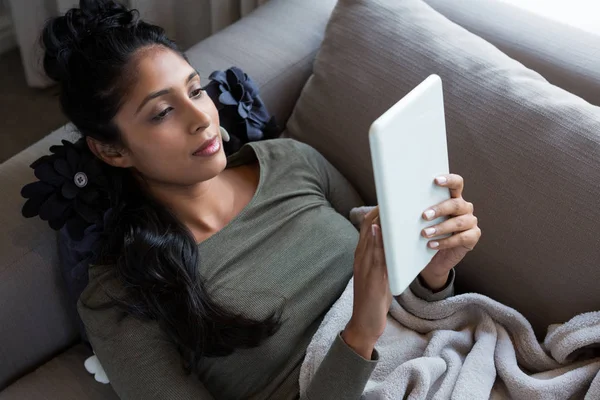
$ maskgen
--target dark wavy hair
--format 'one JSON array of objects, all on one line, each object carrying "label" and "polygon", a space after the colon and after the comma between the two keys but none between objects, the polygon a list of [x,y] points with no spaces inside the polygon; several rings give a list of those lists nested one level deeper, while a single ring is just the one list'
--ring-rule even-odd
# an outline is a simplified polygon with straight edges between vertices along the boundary
[{"label": "dark wavy hair", "polygon": [[[129,170],[104,165],[112,183],[111,200],[113,211],[102,241],[100,255],[94,264],[108,267],[124,286],[125,296],[110,296],[114,301],[109,306],[118,306],[128,315],[157,321],[178,349],[185,369],[196,372],[201,358],[229,355],[237,348],[254,348],[276,332],[281,323],[281,315],[279,311],[263,320],[254,320],[229,311],[211,299],[198,272],[199,258],[197,245],[192,234],[167,208],[151,197]],[[137,10],[130,10],[116,1],[108,0],[80,0],[79,8],[72,8],[65,15],[47,21],[41,40],[45,50],[43,65],[48,76],[60,84],[60,103],[63,111],[82,135],[112,146],[124,146],[118,127],[113,121],[131,84],[135,65],[134,56],[139,50],[153,46],[160,46],[172,50],[187,60],[185,56],[167,36],[162,28],[140,20]]]}]

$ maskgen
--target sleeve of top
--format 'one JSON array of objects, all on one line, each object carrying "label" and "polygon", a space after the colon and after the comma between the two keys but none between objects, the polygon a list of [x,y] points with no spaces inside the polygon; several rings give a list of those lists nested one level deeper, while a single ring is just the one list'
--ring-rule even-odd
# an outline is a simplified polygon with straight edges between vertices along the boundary
[{"label": "sleeve of top", "polygon": [[451,269],[449,275],[448,280],[445,286],[441,290],[434,292],[427,287],[422,281],[420,275],[412,282],[409,288],[413,294],[422,299],[426,301],[431,302],[443,300],[454,295],[455,270]]},{"label": "sleeve of top", "polygon": [[308,157],[307,161],[315,170],[319,178],[326,198],[336,211],[348,219],[352,208],[363,206],[363,201],[356,190],[351,184],[324,156],[315,149],[310,146],[298,142],[302,148],[301,151]]},{"label": "sleeve of top", "polygon": [[101,278],[93,279],[90,275],[90,283],[78,301],[78,311],[85,325],[89,340],[109,379],[110,383],[121,400],[148,400],[152,399],[171,400],[210,400],[214,399],[195,374],[186,374],[182,366],[182,360],[178,351],[154,321],[144,321],[128,316],[122,317],[121,311],[115,308],[108,308],[95,310],[86,306],[96,307],[107,303],[108,298],[104,292],[107,282]]},{"label": "sleeve of top", "polygon": [[375,349],[370,360],[365,359],[352,350],[343,340],[340,332],[337,336],[310,383],[302,400],[358,399],[360,398],[369,379],[378,362],[379,356]]}]

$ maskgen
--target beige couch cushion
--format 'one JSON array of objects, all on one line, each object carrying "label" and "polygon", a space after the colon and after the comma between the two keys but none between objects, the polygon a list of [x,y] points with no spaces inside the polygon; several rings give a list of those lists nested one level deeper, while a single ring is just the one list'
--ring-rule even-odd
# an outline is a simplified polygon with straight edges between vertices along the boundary
[{"label": "beige couch cushion", "polygon": [[42,155],[47,154],[50,145],[60,143],[60,139],[73,137],[72,129],[63,127],[52,134],[0,165],[0,186],[3,195],[0,204],[0,285],[0,357],[0,390],[12,380],[18,377],[24,372],[72,344],[76,340],[78,333],[74,318],[75,309],[68,307],[67,292],[58,267],[58,255],[56,249],[56,234],[39,218],[28,220],[21,216],[21,210],[24,200],[20,195],[20,190],[25,184],[36,180],[29,164]]},{"label": "beige couch cushion", "polygon": [[84,368],[84,362],[92,353],[88,348],[81,344],[71,348],[16,382],[0,393],[0,400],[46,400],[50,399],[71,400],[117,400],[118,396],[109,384],[102,384],[96,381]]},{"label": "beige couch cushion", "polygon": [[539,75],[511,59],[493,46],[445,18],[420,0],[340,0],[329,23],[323,44],[315,62],[314,73],[305,87],[289,122],[287,135],[315,146],[355,184],[369,204],[376,203],[367,135],[371,122],[430,74],[439,74],[443,79],[451,170],[464,176],[467,183],[465,197],[474,202],[483,232],[481,243],[465,260],[457,272],[458,289],[483,293],[521,311],[532,323],[539,335],[549,324],[566,320],[579,313],[600,308],[600,244],[598,240],[600,223],[600,109],[571,94],[548,83]]},{"label": "beige couch cushion", "polygon": [[544,76],[549,82],[573,93],[600,107],[600,35],[569,25],[561,23],[502,0],[425,0],[428,4],[451,20],[493,44],[508,55]]}]

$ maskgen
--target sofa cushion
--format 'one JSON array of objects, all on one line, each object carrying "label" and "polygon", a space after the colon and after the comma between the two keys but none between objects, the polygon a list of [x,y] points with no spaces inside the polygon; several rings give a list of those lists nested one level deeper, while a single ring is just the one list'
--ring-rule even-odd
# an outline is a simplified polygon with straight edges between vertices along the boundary
[{"label": "sofa cushion", "polygon": [[110,385],[97,382],[84,368],[84,361],[93,353],[83,345],[77,345],[56,357],[29,374],[23,377],[3,391],[0,391],[0,400],[45,400],[49,399],[72,400],[106,400],[119,399]]},{"label": "sofa cushion", "polygon": [[0,186],[3,196],[0,204],[0,316],[0,390],[26,371],[47,360],[74,343],[78,335],[75,319],[75,307],[69,307],[66,289],[58,265],[56,245],[56,233],[50,229],[46,223],[37,218],[28,220],[22,217],[21,212],[24,200],[20,195],[21,188],[27,183],[36,180],[29,164],[42,155],[48,153],[49,145],[59,143],[62,138],[74,138],[72,127],[67,126],[62,128],[0,165]]},{"label": "sofa cushion", "polygon": [[439,74],[443,80],[451,170],[466,178],[465,197],[474,203],[483,233],[482,241],[457,270],[458,290],[480,292],[519,310],[530,320],[538,334],[543,334],[548,324],[566,321],[576,314],[599,309],[600,291],[596,288],[600,279],[598,230],[600,226],[600,109],[544,80],[541,76],[508,57],[489,43],[452,22],[420,0],[340,0],[334,10],[311,76],[296,106],[285,134],[314,146],[328,158],[357,188],[370,205],[376,202],[367,135],[371,122],[432,73]]},{"label": "sofa cushion", "polygon": [[[600,107],[600,34],[562,23],[502,0],[453,0],[425,0],[429,5],[451,20],[498,47],[503,52],[544,76],[549,82],[573,93]],[[540,7],[547,7],[546,4],[540,3]]]}]

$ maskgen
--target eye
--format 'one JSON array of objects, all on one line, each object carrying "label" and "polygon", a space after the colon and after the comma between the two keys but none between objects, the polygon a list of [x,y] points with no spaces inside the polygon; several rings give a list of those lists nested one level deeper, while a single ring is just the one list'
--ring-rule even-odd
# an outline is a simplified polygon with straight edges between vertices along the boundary
[{"label": "eye", "polygon": [[152,118],[152,121],[155,122],[161,122],[173,109],[172,107],[168,107],[163,111]]},{"label": "eye", "polygon": [[199,88],[194,90],[190,93],[190,97],[193,98],[198,98],[202,97],[204,90],[201,88]]}]

